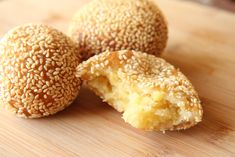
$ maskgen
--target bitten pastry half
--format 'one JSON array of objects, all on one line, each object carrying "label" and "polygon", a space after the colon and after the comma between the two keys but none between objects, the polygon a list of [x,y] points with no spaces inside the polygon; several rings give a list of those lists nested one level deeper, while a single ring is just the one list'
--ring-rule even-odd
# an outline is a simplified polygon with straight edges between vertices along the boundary
[{"label": "bitten pastry half", "polygon": [[165,48],[167,42],[168,36],[168,30],[166,21],[164,16],[162,12],[159,8],[153,1],[149,0],[94,0],[77,11],[72,19],[69,29],[68,33],[78,44],[81,50],[83,59],[85,60],[92,56],[108,50],[108,51],[125,50],[125,49],[142,51],[147,53],[152,54],[159,56]]},{"label": "bitten pastry half", "polygon": [[0,102],[1,100],[0,106],[3,106],[7,110],[14,113],[19,117],[32,118],[38,118],[54,114],[70,105],[77,96],[79,91],[81,82],[80,79],[75,76],[76,68],[80,62],[80,58],[76,55],[77,51],[77,45],[67,36],[58,30],[49,26],[41,24],[25,24],[15,28],[6,33],[0,41]]},{"label": "bitten pastry half", "polygon": [[202,120],[202,115],[203,113],[199,98],[197,93],[188,79],[176,68],[162,59],[145,53],[135,51],[123,50],[121,51],[116,51],[112,52],[108,51],[95,56],[80,64],[77,68],[77,77],[81,78],[90,89],[92,90],[106,102],[120,112],[123,112],[123,119],[134,127],[146,130],[156,130],[160,131],[171,130],[177,130],[186,129],[196,124]]}]

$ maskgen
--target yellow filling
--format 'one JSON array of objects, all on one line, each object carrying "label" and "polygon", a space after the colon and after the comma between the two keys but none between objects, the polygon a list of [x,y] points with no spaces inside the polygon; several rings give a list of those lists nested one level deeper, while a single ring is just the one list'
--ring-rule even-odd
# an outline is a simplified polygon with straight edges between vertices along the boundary
[{"label": "yellow filling", "polygon": [[171,104],[166,98],[166,93],[157,89],[139,89],[137,85],[133,85],[129,84],[126,80],[122,80],[113,72],[106,74],[106,76],[99,76],[92,80],[88,81],[88,86],[96,90],[98,95],[99,95],[107,102],[120,112],[124,112],[123,115],[123,119],[134,127],[139,128],[146,130],[151,130],[155,129],[160,130],[164,130],[178,124],[179,114],[178,112],[179,108],[175,105]]}]

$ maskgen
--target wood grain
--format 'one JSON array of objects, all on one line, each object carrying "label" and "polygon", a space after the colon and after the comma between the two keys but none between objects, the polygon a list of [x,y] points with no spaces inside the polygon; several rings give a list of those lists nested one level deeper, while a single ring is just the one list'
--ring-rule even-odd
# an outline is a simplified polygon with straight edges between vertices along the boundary
[{"label": "wood grain", "polygon": [[[89,157],[121,157],[167,157],[171,156],[178,157],[184,157],[188,156],[193,157],[230,157],[235,156],[235,62],[235,15],[227,12],[205,7],[190,2],[170,0],[157,0],[157,2],[164,12],[168,20],[170,28],[170,39],[165,53],[163,56],[166,60],[178,67],[185,73],[195,86],[203,102],[204,114],[203,122],[193,128],[183,131],[167,132],[163,134],[159,132],[146,132],[135,129],[123,122],[120,114],[104,103],[92,93],[86,89],[82,89],[78,98],[70,107],[54,116],[41,119],[28,120],[19,118],[7,113],[0,107],[0,157],[27,157],[38,156],[49,157],[53,156],[60,157],[74,156]],[[0,36],[4,34],[7,30],[19,24],[30,22],[45,23],[53,26],[66,32],[69,20],[75,11],[88,1],[82,0],[63,0],[59,1],[53,0],[9,0],[0,2]]]}]

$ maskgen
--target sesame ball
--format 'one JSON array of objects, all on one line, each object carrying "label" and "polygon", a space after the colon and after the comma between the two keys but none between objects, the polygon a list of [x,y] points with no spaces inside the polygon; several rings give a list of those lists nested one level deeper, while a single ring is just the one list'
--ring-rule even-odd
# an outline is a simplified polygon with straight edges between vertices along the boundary
[{"label": "sesame ball", "polygon": [[168,37],[168,31],[166,22],[164,17],[162,13],[155,3],[151,1],[145,0],[96,0],[92,1],[77,12],[74,16],[71,22],[68,33],[78,44],[82,51],[82,55],[84,60],[96,54],[103,52],[107,50],[111,51],[118,50],[135,50],[144,52],[158,56],[160,55],[166,46],[167,41]]},{"label": "sesame ball", "polygon": [[106,102],[120,112],[123,112],[123,120],[136,128],[151,131],[180,130],[189,128],[199,123],[202,119],[203,111],[200,100],[196,91],[191,83],[181,71],[163,59],[142,52],[126,50],[114,51],[113,52],[107,51],[95,56],[94,56],[83,62],[77,67],[77,77],[81,78],[85,85],[93,91]]},{"label": "sesame ball", "polygon": [[77,46],[71,39],[61,32],[51,27],[40,24],[24,24],[26,25],[19,26],[9,31],[0,41],[0,87],[0,94],[1,106],[21,117],[30,118],[37,118],[52,115],[70,105],[77,96],[79,91],[81,82],[75,75],[76,66],[79,64],[80,60],[76,54]]}]

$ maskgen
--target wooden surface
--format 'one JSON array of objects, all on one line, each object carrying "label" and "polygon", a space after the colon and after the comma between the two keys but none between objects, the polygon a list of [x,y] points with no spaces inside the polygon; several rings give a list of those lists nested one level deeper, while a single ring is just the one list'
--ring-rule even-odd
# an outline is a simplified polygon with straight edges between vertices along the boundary
[{"label": "wooden surface", "polygon": [[[228,11],[235,12],[235,0],[190,0],[190,1],[195,2],[202,3],[200,4],[216,7],[222,9],[224,9]],[[189,1],[187,0],[182,0],[185,1]]]},{"label": "wooden surface", "polygon": [[[230,157],[235,156],[235,40],[235,15],[233,14],[206,7],[190,2],[170,0],[156,0],[166,15],[170,26],[170,39],[165,53],[163,57],[170,62],[181,69],[189,78],[195,86],[199,93],[200,97],[203,102],[204,114],[203,122],[192,128],[184,131],[166,132],[166,135],[159,132],[146,132],[135,129],[124,123],[121,118],[121,114],[114,110],[89,91],[84,88],[75,103],[70,107],[56,115],[47,118],[31,120],[17,118],[0,108],[0,157],[33,157],[37,156],[48,157],[73,157],[77,156],[86,157],[168,157],[184,157],[188,156],[193,157]],[[30,22],[40,22],[52,25],[66,32],[68,22],[73,14],[78,8],[87,2],[84,0],[65,0],[61,1],[53,0],[6,0],[0,2],[0,36],[4,34],[7,30],[19,24]]]}]

